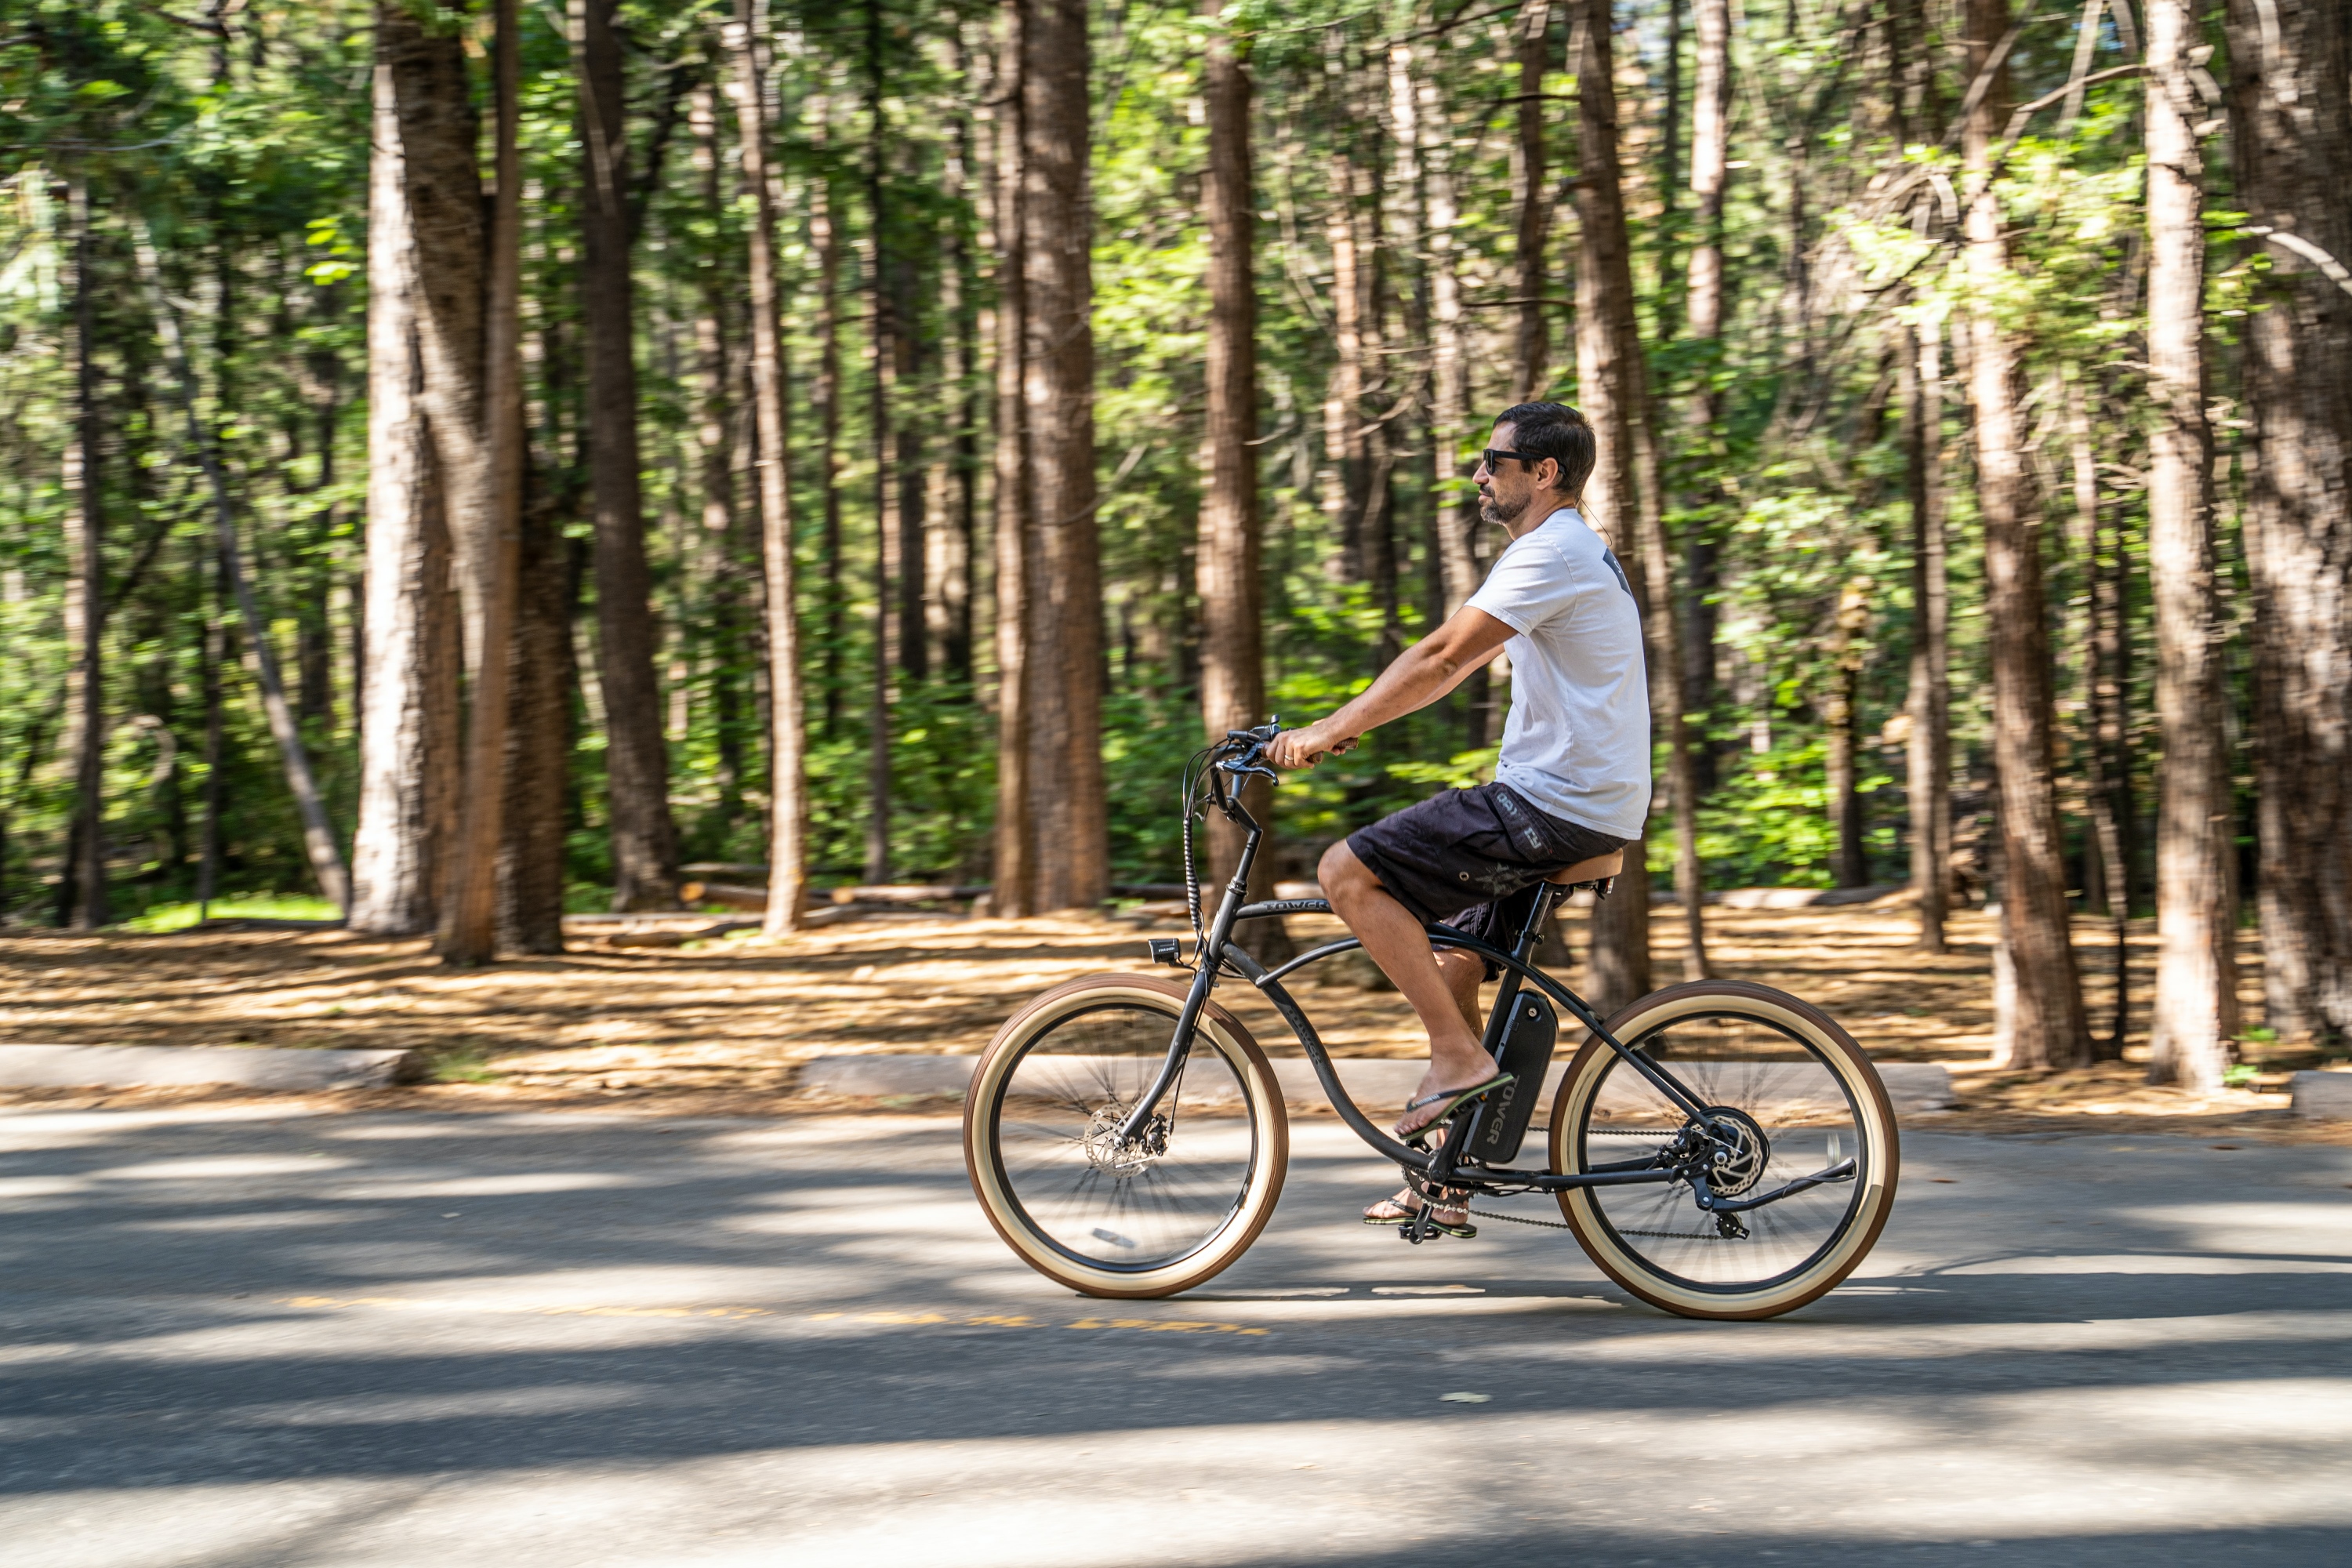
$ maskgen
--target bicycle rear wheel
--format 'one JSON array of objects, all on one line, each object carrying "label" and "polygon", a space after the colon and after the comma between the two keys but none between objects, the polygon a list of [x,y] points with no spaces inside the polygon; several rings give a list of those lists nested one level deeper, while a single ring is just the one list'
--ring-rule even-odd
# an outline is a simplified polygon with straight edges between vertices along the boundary
[{"label": "bicycle rear wheel", "polygon": [[1043,994],[1009,1021],[977,1065],[966,1106],[965,1147],[972,1187],[992,1226],[1024,1262],[1057,1282],[1088,1296],[1137,1299],[1171,1295],[1212,1279],[1244,1253],[1274,1213],[1286,1166],[1286,1118],[1271,1067],[1243,1025],[1213,1002],[1203,1008],[1183,1070],[1139,1140],[1121,1145],[1115,1129],[1155,1082],[1182,1010],[1186,987],[1156,977],[1106,974],[1076,981]]},{"label": "bicycle rear wheel", "polygon": [[[1758,1199],[1811,1177],[1819,1183],[1743,1212],[1701,1211],[1687,1181],[1580,1188],[1559,1194],[1564,1217],[1590,1256],[1616,1282],[1648,1303],[1684,1316],[1748,1320],[1779,1315],[1813,1300],[1841,1283],[1870,1251],[1891,1210],[1900,1157],[1892,1103],[1869,1059],[1840,1026],[1812,1005],[1764,986],[1738,982],[1699,982],[1666,989],[1638,1001],[1609,1021],[1609,1033],[1663,1068],[1704,1104],[1732,1146],[1708,1181],[1716,1194],[1736,1201]],[[1622,1056],[1590,1038],[1569,1067],[1553,1107],[1549,1142],[1553,1171],[1577,1173],[1668,1152],[1694,1121]]]}]

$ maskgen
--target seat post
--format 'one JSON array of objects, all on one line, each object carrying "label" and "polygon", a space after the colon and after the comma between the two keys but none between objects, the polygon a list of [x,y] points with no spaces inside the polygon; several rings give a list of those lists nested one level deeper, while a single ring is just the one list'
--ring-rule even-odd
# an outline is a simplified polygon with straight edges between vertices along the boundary
[{"label": "seat post", "polygon": [[1537,884],[1537,895],[1530,907],[1529,912],[1513,949],[1513,956],[1522,963],[1528,962],[1539,940],[1542,924],[1566,889],[1546,881]]}]

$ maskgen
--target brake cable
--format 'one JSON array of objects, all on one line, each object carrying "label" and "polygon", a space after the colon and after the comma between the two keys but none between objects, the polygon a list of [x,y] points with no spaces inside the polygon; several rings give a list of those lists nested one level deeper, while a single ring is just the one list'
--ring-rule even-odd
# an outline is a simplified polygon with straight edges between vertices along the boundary
[{"label": "brake cable", "polygon": [[1196,963],[1199,949],[1206,943],[1202,914],[1202,900],[1193,848],[1192,827],[1194,817],[1203,810],[1198,803],[1198,787],[1213,763],[1202,766],[1203,758],[1209,757],[1215,748],[1206,746],[1187,760],[1181,794],[1183,868],[1188,913],[1196,939]]}]

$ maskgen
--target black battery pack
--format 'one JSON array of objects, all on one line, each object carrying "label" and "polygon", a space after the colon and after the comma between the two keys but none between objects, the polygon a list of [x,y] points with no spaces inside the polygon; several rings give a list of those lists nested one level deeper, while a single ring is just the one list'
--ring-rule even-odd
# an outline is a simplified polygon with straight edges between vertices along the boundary
[{"label": "black battery pack", "polygon": [[1498,1058],[1498,1070],[1513,1074],[1513,1082],[1486,1097],[1469,1143],[1469,1156],[1487,1164],[1505,1164],[1517,1157],[1545,1084],[1559,1030],[1557,1013],[1548,999],[1538,993],[1522,990],[1513,1000]]}]

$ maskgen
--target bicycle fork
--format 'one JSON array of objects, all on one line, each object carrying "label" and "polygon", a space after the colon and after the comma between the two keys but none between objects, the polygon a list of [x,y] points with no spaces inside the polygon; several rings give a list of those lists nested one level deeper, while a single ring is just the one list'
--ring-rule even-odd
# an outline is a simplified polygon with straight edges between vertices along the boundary
[{"label": "bicycle fork", "polygon": [[1136,1141],[1153,1120],[1160,1101],[1170,1092],[1182,1073],[1202,1012],[1211,994],[1238,911],[1245,901],[1248,879],[1264,830],[1235,801],[1235,808],[1242,811],[1248,831],[1241,855],[1205,937],[1195,952],[1196,969],[1166,1055],[1153,1084],[1122,1120],[1115,1131],[1118,1147]]}]

